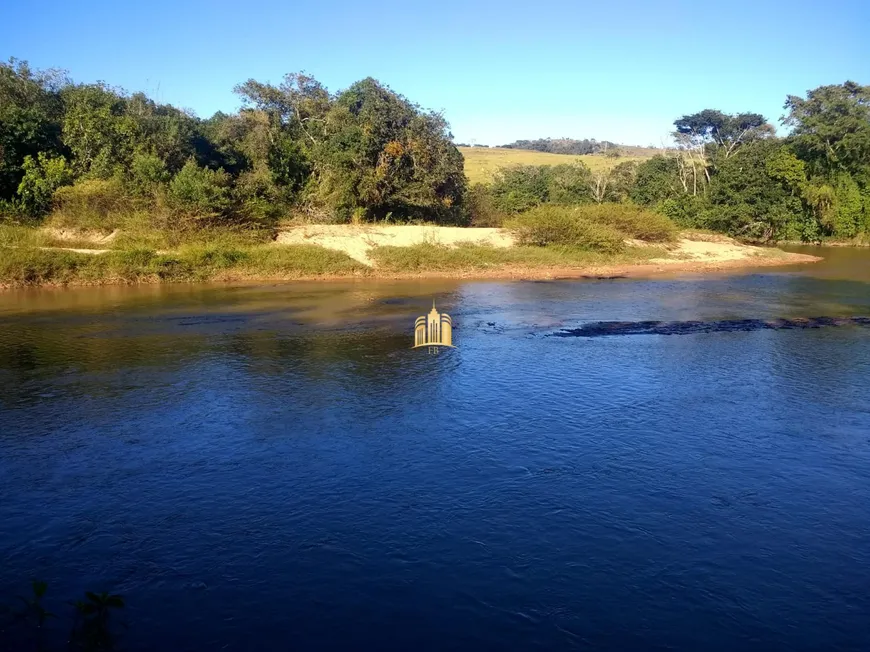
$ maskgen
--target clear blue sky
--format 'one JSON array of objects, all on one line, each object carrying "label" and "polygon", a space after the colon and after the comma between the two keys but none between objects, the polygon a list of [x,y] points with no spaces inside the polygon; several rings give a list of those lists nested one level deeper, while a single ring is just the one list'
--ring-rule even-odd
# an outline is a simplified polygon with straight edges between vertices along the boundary
[{"label": "clear blue sky", "polygon": [[231,111],[239,107],[232,86],[250,77],[278,83],[285,72],[307,70],[333,91],[371,75],[427,108],[444,111],[457,140],[499,145],[516,139],[552,136],[590,137],[637,145],[660,144],[677,116],[705,108],[761,112],[773,121],[779,118],[786,95],[849,79],[870,85],[870,0],[735,0],[668,2],[636,0],[485,2],[442,0],[437,2],[329,1],[293,2],[270,0],[239,2],[174,0],[77,2],[70,0],[16,2],[5,0],[0,9],[0,57],[16,56],[38,67],[65,67],[76,81],[102,80],[208,116],[217,110]]}]

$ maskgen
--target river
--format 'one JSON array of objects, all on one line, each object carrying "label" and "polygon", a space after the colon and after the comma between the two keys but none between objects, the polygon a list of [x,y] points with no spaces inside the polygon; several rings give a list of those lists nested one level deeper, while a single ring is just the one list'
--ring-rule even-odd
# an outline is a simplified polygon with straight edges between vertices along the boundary
[{"label": "river", "polygon": [[[870,316],[870,250],[829,249],[822,264],[717,275],[545,282],[415,281],[87,288],[0,292],[0,603],[27,591],[31,576],[48,581],[47,605],[57,612],[87,589],[123,593],[126,650],[533,650],[868,650],[870,642],[870,328],[851,318]],[[456,348],[436,355],[411,347],[414,318],[430,310],[432,299],[454,319]],[[678,334],[633,334],[632,324],[713,324]],[[615,321],[609,331],[577,336],[576,328]],[[63,642],[63,617],[49,623],[49,640]]]}]

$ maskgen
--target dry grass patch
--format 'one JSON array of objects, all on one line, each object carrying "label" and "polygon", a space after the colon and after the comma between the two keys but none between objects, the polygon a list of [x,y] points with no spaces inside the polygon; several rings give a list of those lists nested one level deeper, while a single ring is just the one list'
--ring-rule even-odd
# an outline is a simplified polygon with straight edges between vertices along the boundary
[{"label": "dry grass patch", "polygon": [[471,183],[490,183],[499,169],[516,165],[554,165],[569,164],[579,160],[589,167],[593,172],[606,167],[628,161],[642,161],[653,156],[622,156],[615,159],[611,159],[601,154],[580,155],[555,154],[528,150],[475,147],[459,147],[459,151],[463,154],[465,161],[464,167],[466,175]]}]

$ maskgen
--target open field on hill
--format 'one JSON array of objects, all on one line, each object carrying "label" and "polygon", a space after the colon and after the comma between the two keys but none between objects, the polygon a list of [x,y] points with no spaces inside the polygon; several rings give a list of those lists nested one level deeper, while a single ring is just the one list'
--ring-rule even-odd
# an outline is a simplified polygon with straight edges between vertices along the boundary
[{"label": "open field on hill", "polygon": [[652,157],[657,151],[653,149],[631,148],[629,154],[612,159],[600,154],[578,156],[574,155],[554,154],[528,150],[477,147],[458,147],[465,159],[465,173],[471,183],[487,183],[491,181],[495,172],[501,168],[513,165],[556,165],[574,162],[579,159],[594,171],[610,164],[616,164],[627,161],[641,161]]}]

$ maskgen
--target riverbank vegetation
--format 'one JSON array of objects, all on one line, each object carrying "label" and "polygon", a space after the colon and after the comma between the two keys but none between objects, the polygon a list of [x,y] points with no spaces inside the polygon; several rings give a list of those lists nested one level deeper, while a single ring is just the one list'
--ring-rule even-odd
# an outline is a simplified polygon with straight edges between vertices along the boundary
[{"label": "riverbank vegetation", "polygon": [[[596,256],[626,256],[632,240],[668,244],[681,228],[701,228],[759,241],[870,238],[870,90],[851,82],[787,98],[789,136],[777,139],[765,117],[753,113],[727,115],[710,109],[675,121],[676,147],[644,160],[632,159],[606,141],[530,140],[531,155],[560,158],[554,152],[592,152],[594,166],[578,158],[559,164],[512,165],[499,169],[490,183],[468,185],[463,159],[441,114],[423,109],[371,77],[332,93],[307,73],[288,74],[278,86],[251,79],[238,84],[239,111],[203,117],[103,83],[77,84],[59,70],[35,70],[20,60],[0,64],[0,282],[4,285],[205,279],[228,277],[281,277],[369,273],[350,257],[313,246],[278,246],[273,243],[279,230],[298,223],[344,224],[387,223],[506,227],[521,245],[513,253],[460,247],[455,251],[380,252],[375,258],[393,269],[417,263],[394,262],[403,258],[432,262],[481,256],[481,265],[529,264]],[[67,250],[109,250],[98,255]]]},{"label": "riverbank vegetation", "polygon": [[157,252],[152,249],[127,249],[109,250],[102,253],[85,253],[73,250],[18,247],[7,249],[0,258],[0,284],[11,286],[58,285],[90,285],[112,283],[182,282],[218,280],[239,280],[259,278],[278,279],[312,278],[319,276],[352,276],[367,273],[367,267],[343,253],[313,245],[274,246],[233,244],[212,242],[200,244],[188,244],[170,252]]},{"label": "riverbank vegetation", "polygon": [[870,240],[870,87],[850,82],[810,90],[805,97],[789,96],[785,103],[786,114],[781,121],[791,132],[781,139],[764,116],[755,113],[727,114],[710,109],[679,117],[674,123],[675,147],[641,162],[621,158],[617,149],[598,156],[595,170],[580,159],[553,165],[516,165],[496,171],[492,184],[476,184],[469,189],[468,203],[474,224],[496,226],[509,215],[520,214],[540,205],[637,204],[669,217],[678,227],[707,229],[758,242],[794,241],[820,243],[829,240],[859,244]]}]

